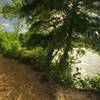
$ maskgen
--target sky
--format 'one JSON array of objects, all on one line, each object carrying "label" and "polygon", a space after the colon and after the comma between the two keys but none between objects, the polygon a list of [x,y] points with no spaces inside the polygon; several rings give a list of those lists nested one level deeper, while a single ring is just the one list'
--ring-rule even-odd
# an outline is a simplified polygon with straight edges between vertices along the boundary
[{"label": "sky", "polygon": [[[5,19],[1,13],[0,14],[0,24],[2,27],[2,28],[4,31],[13,32],[15,28],[15,26],[18,26],[19,24],[23,26],[19,31],[22,33],[27,32],[28,28],[27,30],[27,24],[26,26],[25,20],[23,20],[15,18],[11,19],[7,18]],[[12,1],[10,0],[0,0],[0,12],[2,11],[2,7],[6,4],[10,3]]]},{"label": "sky", "polygon": [[2,26],[2,28],[3,30],[11,32],[14,31],[14,26],[12,24],[13,22],[11,20],[3,18],[1,14],[0,17],[0,23]]},{"label": "sky", "polygon": [[[17,26],[18,21],[18,20],[19,19],[15,18],[11,20],[8,18],[5,19],[1,13],[0,14],[0,25],[1,25],[3,30],[5,31],[12,32],[14,31],[14,24],[16,24]],[[0,0],[0,13],[2,9],[2,7],[6,4],[7,4],[11,2],[11,0]]]}]

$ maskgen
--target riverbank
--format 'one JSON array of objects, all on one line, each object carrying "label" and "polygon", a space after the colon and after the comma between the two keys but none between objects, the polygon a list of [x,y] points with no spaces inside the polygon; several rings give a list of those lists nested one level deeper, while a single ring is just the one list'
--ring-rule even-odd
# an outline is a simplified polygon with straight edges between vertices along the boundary
[{"label": "riverbank", "polygon": [[1,55],[0,56],[0,100],[99,100],[100,97],[99,94],[95,94],[90,92],[82,91],[74,89],[66,89],[56,86],[53,84],[49,82],[45,82],[42,80],[41,79],[42,73],[35,71],[33,71],[29,65],[22,64],[15,60],[6,58]]}]

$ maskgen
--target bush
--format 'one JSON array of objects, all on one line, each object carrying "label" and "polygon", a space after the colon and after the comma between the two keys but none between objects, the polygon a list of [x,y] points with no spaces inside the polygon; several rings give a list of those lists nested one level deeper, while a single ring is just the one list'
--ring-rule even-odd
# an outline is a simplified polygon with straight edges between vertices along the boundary
[{"label": "bush", "polygon": [[[39,47],[34,48],[32,49],[28,49],[24,47],[21,47],[20,51],[19,49],[19,55],[20,53],[19,58],[21,58],[21,59],[26,61],[26,59],[28,63],[33,64],[34,62],[37,63],[42,66],[43,62],[44,62],[43,57],[44,57],[46,53],[44,52],[43,48]],[[42,69],[44,68],[39,68]]]},{"label": "bush", "polygon": [[74,86],[77,88],[81,89],[92,90],[98,92],[100,92],[100,74],[97,74],[96,76],[89,78],[83,78],[79,77],[81,78],[78,77],[78,78],[74,80]]},{"label": "bush", "polygon": [[13,56],[14,57],[18,56],[18,50],[20,49],[21,45],[20,41],[19,41],[17,36],[13,33],[13,34],[5,32],[6,33],[0,33],[0,38],[1,42],[0,40],[0,46],[4,54],[8,55],[9,57]]},{"label": "bush", "polygon": [[[30,49],[26,47],[23,47],[21,41],[20,41],[18,36],[14,33],[2,32],[1,30],[0,35],[0,48],[4,55],[8,57],[11,57],[16,58],[26,63],[28,63],[33,64],[31,63],[36,62],[33,60],[36,60],[37,63],[41,65],[43,65],[44,59],[43,58],[46,54],[45,50],[42,48],[38,46],[39,47],[32,48]],[[42,67],[41,69],[43,69]]]}]

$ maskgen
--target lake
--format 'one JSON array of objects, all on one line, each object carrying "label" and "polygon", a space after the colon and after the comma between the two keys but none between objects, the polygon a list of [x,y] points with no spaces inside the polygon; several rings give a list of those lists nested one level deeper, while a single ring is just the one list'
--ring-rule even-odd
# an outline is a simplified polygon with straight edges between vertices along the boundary
[{"label": "lake", "polygon": [[79,64],[80,69],[81,68],[80,72],[81,70],[82,76],[93,76],[97,74],[98,73],[100,73],[100,55],[98,55],[98,54],[91,51],[86,51],[86,53],[81,59],[82,62]]}]

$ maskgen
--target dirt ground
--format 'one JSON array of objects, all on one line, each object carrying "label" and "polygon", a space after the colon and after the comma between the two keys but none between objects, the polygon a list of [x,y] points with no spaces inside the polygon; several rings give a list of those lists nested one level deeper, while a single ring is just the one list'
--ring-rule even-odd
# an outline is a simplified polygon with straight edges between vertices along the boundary
[{"label": "dirt ground", "polygon": [[55,88],[53,85],[46,82],[41,81],[41,73],[39,72],[33,71],[29,65],[25,65],[15,60],[13,60],[6,58],[1,55],[0,56],[0,100],[100,100],[100,97],[98,93],[98,95],[90,93],[91,92],[87,92],[71,89],[65,89],[58,87],[60,88]]}]

